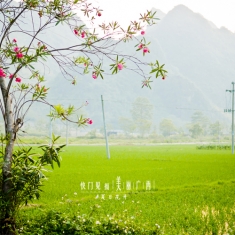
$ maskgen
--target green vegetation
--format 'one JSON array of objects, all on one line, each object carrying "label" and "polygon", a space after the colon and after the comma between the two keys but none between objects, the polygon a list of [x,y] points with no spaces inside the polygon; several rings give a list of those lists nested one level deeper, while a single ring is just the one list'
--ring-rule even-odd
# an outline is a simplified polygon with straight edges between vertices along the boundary
[{"label": "green vegetation", "polygon": [[[110,146],[111,160],[106,159],[105,146],[76,146],[66,147],[60,169],[56,168],[53,173],[48,175],[50,180],[45,183],[44,192],[40,200],[23,208],[20,213],[22,227],[25,234],[126,234],[125,230],[131,234],[235,234],[235,170],[235,158],[228,150],[202,150],[198,151],[195,145],[173,145],[169,146]],[[126,189],[126,180],[133,182],[131,191]],[[121,192],[117,190],[117,179],[119,175],[121,180]],[[88,190],[88,182],[94,182],[94,190]],[[151,182],[151,190],[146,190],[146,180]],[[110,190],[104,191],[104,183],[110,183]],[[95,182],[100,182],[101,191],[95,189]],[[81,190],[81,182],[85,183],[86,190]],[[136,181],[141,182],[136,190]],[[34,226],[36,233],[31,233]],[[120,200],[114,198],[118,195]]]},{"label": "green vegetation", "polygon": [[211,145],[205,145],[197,146],[197,149],[204,150],[213,150],[211,149],[216,150],[214,149],[221,150],[231,150],[231,145],[213,145],[209,144]]}]

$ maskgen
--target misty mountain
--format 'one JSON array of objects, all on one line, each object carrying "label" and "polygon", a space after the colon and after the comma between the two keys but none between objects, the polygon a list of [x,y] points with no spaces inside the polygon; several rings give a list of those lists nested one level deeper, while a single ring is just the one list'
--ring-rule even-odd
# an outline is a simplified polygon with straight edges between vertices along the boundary
[{"label": "misty mountain", "polygon": [[[193,112],[200,110],[213,121],[218,120],[229,121],[230,115],[226,115],[222,112],[226,105],[225,94],[225,90],[230,88],[235,74],[235,35],[231,32],[224,28],[218,29],[209,21],[199,14],[195,13],[183,5],[178,5],[166,15],[159,11],[157,17],[161,19],[156,25],[147,28],[146,35],[147,41],[151,41],[150,48],[150,53],[146,56],[146,60],[154,62],[157,58],[160,63],[165,63],[168,74],[165,81],[159,78],[152,83],[152,90],[144,89],[141,88],[141,77],[128,69],[124,69],[116,75],[110,76],[105,76],[104,80],[99,79],[95,80],[91,78],[91,74],[87,75],[76,74],[78,84],[74,86],[63,78],[59,69],[57,71],[50,61],[47,66],[51,68],[52,73],[46,75],[50,75],[50,100],[56,103],[72,104],[79,106],[87,100],[90,104],[83,108],[81,112],[86,114],[94,120],[94,127],[99,128],[102,126],[101,97],[102,94],[105,100],[106,122],[114,129],[119,129],[118,119],[121,117],[130,117],[130,112],[131,106],[137,97],[142,96],[148,98],[154,107],[154,123],[157,125],[164,118],[171,118],[176,125],[184,125],[189,121]],[[55,38],[47,40],[54,40],[56,45],[66,43],[68,31],[63,31],[64,36],[57,40],[57,36],[62,32],[62,28],[57,28],[55,34]],[[120,45],[120,50],[133,54],[133,49],[134,43]],[[107,64],[104,69],[109,69]]]}]

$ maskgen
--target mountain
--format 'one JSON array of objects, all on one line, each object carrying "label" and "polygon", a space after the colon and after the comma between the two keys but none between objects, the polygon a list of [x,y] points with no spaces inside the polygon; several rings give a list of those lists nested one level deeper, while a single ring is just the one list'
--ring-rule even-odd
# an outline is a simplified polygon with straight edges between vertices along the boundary
[{"label": "mountain", "polygon": [[159,18],[157,19],[162,20],[165,16],[166,14],[159,9],[153,8],[152,7],[152,12],[156,12],[155,17],[155,18]]},{"label": "mountain", "polygon": [[[52,64],[48,65],[53,71],[49,84],[51,88],[50,99],[55,102],[60,103],[72,103],[78,106],[87,100],[90,104],[81,110],[94,120],[94,127],[98,128],[102,126],[101,95],[103,95],[105,102],[106,120],[110,128],[116,129],[120,128],[118,121],[119,117],[126,117],[130,116],[131,105],[137,97],[142,96],[148,98],[154,107],[154,123],[157,125],[164,118],[171,118],[175,124],[182,126],[189,122],[192,113],[198,110],[202,111],[211,121],[220,120],[228,123],[230,116],[222,111],[226,107],[225,90],[230,88],[231,84],[235,75],[235,35],[224,28],[218,29],[209,21],[199,14],[195,13],[183,5],[178,5],[166,15],[157,10],[161,19],[156,25],[147,28],[146,37],[146,41],[151,41],[150,47],[150,53],[146,56],[146,60],[154,62],[157,58],[160,63],[165,63],[168,73],[166,80],[156,79],[152,84],[152,90],[141,89],[141,77],[131,71],[125,69],[113,76],[106,76],[104,80],[96,80],[92,79],[90,74],[85,76],[78,74],[74,75],[78,78],[78,85],[74,86],[69,82],[65,81],[59,70],[56,72]],[[120,44],[119,49],[128,53],[133,54],[133,48],[134,44]],[[66,43],[66,33],[64,30],[62,39],[55,43]],[[110,66],[105,65],[106,70]],[[57,31],[55,35],[59,34]]]}]

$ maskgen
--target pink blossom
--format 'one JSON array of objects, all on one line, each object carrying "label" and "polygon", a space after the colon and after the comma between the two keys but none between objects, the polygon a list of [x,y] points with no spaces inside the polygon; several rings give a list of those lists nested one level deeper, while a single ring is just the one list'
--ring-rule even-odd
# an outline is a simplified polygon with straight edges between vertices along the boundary
[{"label": "pink blossom", "polygon": [[146,47],[143,48],[143,53],[145,53],[149,52],[149,49]]},{"label": "pink blossom", "polygon": [[78,30],[74,29],[74,32],[77,36],[78,34]]},{"label": "pink blossom", "polygon": [[143,47],[143,45],[141,44],[137,47],[140,49],[144,48]]},{"label": "pink blossom", "polygon": [[93,71],[92,78],[94,79],[98,78],[97,77],[96,73],[94,72]]},{"label": "pink blossom", "polygon": [[102,15],[101,12],[99,12],[96,14],[100,17]]},{"label": "pink blossom", "polygon": [[81,34],[81,37],[84,38],[86,33],[85,32],[84,30]]},{"label": "pink blossom", "polygon": [[92,124],[93,122],[89,117],[86,121],[87,124]]},{"label": "pink blossom", "polygon": [[18,52],[19,51],[19,47],[15,47],[14,50],[14,52]]},{"label": "pink blossom", "polygon": [[10,74],[9,77],[11,79],[12,79],[14,74]]},{"label": "pink blossom", "polygon": [[14,80],[19,83],[20,83],[22,79],[18,77]]},{"label": "pink blossom", "polygon": [[3,69],[1,67],[0,69],[0,77],[5,77],[6,75]]},{"label": "pink blossom", "polygon": [[13,39],[13,42],[16,43],[18,41],[15,39]]},{"label": "pink blossom", "polygon": [[20,59],[23,58],[23,54],[22,53],[18,53],[17,52],[16,57]]},{"label": "pink blossom", "polygon": [[145,31],[141,31],[141,35],[144,35],[145,33]]},{"label": "pink blossom", "polygon": [[119,70],[122,70],[123,68],[123,64],[121,63],[120,62],[117,66]]}]

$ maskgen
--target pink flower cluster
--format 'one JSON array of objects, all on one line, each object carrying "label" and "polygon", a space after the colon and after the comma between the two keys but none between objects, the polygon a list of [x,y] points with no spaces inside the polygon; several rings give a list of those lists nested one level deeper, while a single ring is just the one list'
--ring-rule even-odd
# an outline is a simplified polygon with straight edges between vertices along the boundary
[{"label": "pink flower cluster", "polygon": [[144,46],[143,44],[139,44],[138,48],[140,49],[144,49],[143,50],[144,55],[145,53],[149,52],[149,51],[148,47]]},{"label": "pink flower cluster", "polygon": [[[2,68],[0,68],[0,78],[2,78],[6,77],[6,74]],[[22,79],[18,77],[16,77],[15,81],[19,83],[23,80]],[[12,74],[10,74],[9,77],[11,79],[13,79],[14,75]]]},{"label": "pink flower cluster", "polygon": [[[84,38],[85,38],[86,34],[86,32],[84,30],[81,34],[81,37]],[[79,35],[79,31],[76,29],[74,29],[74,33],[75,35]]]},{"label": "pink flower cluster", "polygon": [[[18,59],[22,59],[23,57],[22,51],[21,53],[19,46],[18,48],[17,45],[14,49],[15,54],[16,52],[16,56]],[[15,42],[16,42],[15,38],[13,41],[15,40]]]},{"label": "pink flower cluster", "polygon": [[3,69],[1,67],[0,69],[0,77],[6,77],[6,75]]},{"label": "pink flower cluster", "polygon": [[87,118],[86,121],[86,123],[91,125],[93,122],[90,118]]}]

